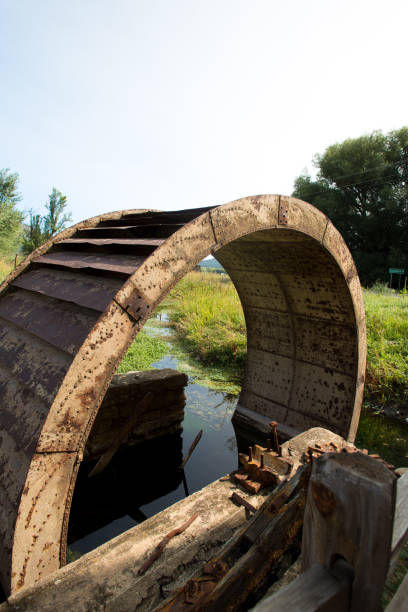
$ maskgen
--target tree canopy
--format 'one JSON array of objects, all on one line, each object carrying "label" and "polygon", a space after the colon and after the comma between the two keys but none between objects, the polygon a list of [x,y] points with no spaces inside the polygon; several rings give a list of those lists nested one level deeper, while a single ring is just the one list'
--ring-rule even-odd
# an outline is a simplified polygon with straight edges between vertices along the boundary
[{"label": "tree canopy", "polygon": [[408,269],[408,126],[385,134],[379,131],[329,146],[322,155],[315,155],[314,164],[318,171],[315,180],[308,174],[301,175],[295,181],[293,195],[311,203],[324,212],[331,219],[346,241],[355,260],[363,284],[370,284],[378,280],[387,280],[389,266]]},{"label": "tree canopy", "polygon": [[54,188],[49,196],[49,200],[46,205],[47,213],[43,218],[44,230],[44,234],[47,239],[63,230],[72,220],[72,216],[71,213],[65,213],[67,197],[55,188]]},{"label": "tree canopy", "polygon": [[0,169],[0,252],[6,254],[17,251],[18,243],[21,236],[23,215],[16,207],[21,198],[18,189],[18,185],[19,177],[17,173],[12,174],[8,169]]}]

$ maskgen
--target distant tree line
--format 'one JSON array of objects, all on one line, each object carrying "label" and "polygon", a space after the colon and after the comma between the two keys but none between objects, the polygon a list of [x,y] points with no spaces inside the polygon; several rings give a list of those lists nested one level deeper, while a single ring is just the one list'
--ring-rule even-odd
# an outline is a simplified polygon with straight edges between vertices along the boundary
[{"label": "distant tree line", "polygon": [[72,220],[71,214],[65,212],[67,204],[67,197],[54,188],[49,196],[48,201],[45,205],[46,215],[35,214],[32,210],[28,213],[28,223],[24,224],[24,213],[17,209],[17,205],[21,200],[21,195],[18,190],[19,174],[10,172],[7,168],[0,171],[0,255],[8,255],[20,252],[28,254],[67,226]]},{"label": "distant tree line", "polygon": [[[408,126],[385,134],[379,131],[329,146],[323,154],[317,154],[313,162],[317,170],[315,179],[306,172],[295,179],[293,195],[313,204],[329,217],[342,234],[355,260],[362,283],[368,286],[378,280],[387,280],[389,267],[408,269]],[[67,198],[54,187],[45,206],[47,214],[41,215],[30,211],[27,225],[23,224],[24,214],[16,208],[22,197],[18,191],[18,174],[6,170],[0,170],[0,254],[6,254],[20,250],[26,255],[71,223],[71,214],[66,212]]]},{"label": "distant tree line", "polygon": [[314,164],[318,171],[315,179],[306,173],[298,177],[295,181],[293,195],[314,205],[328,216],[343,236],[354,258],[363,285],[369,285],[378,280],[387,280],[389,267],[408,269],[408,126],[387,134],[377,131],[370,134],[329,146],[323,154],[314,156]]}]

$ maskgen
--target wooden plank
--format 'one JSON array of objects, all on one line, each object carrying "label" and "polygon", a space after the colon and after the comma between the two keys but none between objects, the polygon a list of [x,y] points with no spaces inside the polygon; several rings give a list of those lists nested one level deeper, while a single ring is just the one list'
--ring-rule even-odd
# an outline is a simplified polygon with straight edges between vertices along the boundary
[{"label": "wooden plank", "polygon": [[120,238],[125,236],[129,237],[150,239],[154,238],[159,239],[164,239],[169,237],[178,230],[182,228],[184,225],[179,223],[171,224],[165,222],[161,223],[153,222],[155,221],[145,224],[136,223],[131,226],[126,223],[126,229],[111,227],[106,228],[102,226],[86,229],[86,228],[79,230],[76,236],[81,238],[85,237],[94,238]]},{"label": "wooden plank", "polygon": [[[5,381],[9,372],[15,377],[20,385],[29,389],[36,395],[46,401],[48,405],[51,403],[72,361],[72,357],[67,353],[55,348],[48,343],[18,327],[1,319],[0,316],[0,366],[6,374]],[[17,413],[17,402],[12,410],[19,415],[22,407],[29,402],[30,398],[18,393],[18,399],[23,402],[19,407]],[[4,388],[0,398],[0,406],[5,397]]]},{"label": "wooden plank", "polygon": [[115,277],[105,277],[84,273],[68,271],[47,267],[30,270],[15,279],[11,285],[61,300],[74,303],[84,307],[93,309],[103,312],[113,297],[123,285],[123,279]]},{"label": "wooden plank", "polygon": [[284,510],[276,515],[251,548],[233,567],[219,583],[211,594],[196,610],[208,612],[218,612],[222,610],[236,611],[245,609],[245,603],[254,591],[261,586],[263,580],[279,571],[279,564],[283,561],[286,551],[295,545],[296,537],[302,528],[305,498],[302,491],[296,497],[287,503]]},{"label": "wooden plank", "polygon": [[94,269],[124,274],[129,275],[133,274],[146,258],[142,256],[131,256],[107,254],[92,255],[88,252],[63,251],[59,251],[40,256],[33,259],[33,263],[41,263],[47,265],[55,265],[75,269]]},{"label": "wooden plank", "polygon": [[99,312],[86,308],[80,307],[70,302],[65,302],[36,293],[31,292],[18,288],[13,288],[6,293],[0,303],[0,317],[5,320],[36,336],[71,355],[75,355],[99,316]]},{"label": "wooden plank", "polygon": [[286,554],[292,555],[299,550],[299,533],[302,525],[309,468],[300,468],[292,479],[282,484],[275,489],[252,519],[226,543],[218,555],[206,563],[203,567],[183,588],[179,589],[159,608],[160,612],[178,612],[185,609],[185,602],[187,597],[189,609],[216,612],[227,608],[230,612],[245,609],[245,603],[254,591],[262,585],[265,580],[271,580],[271,575],[281,571],[281,564],[287,563]]},{"label": "wooden plank", "polygon": [[397,592],[386,609],[386,612],[406,612],[408,605],[408,573],[399,587]]},{"label": "wooden plank", "polygon": [[320,565],[314,566],[294,580],[291,584],[269,597],[262,600],[253,608],[253,612],[285,612],[292,611],[313,612],[347,612],[349,608],[349,603],[353,573],[346,564],[337,564],[334,572]]},{"label": "wooden plank", "polygon": [[396,504],[395,509],[393,531],[392,537],[390,565],[388,574],[391,574],[394,569],[398,559],[401,549],[408,540],[408,472],[398,479],[397,484]]},{"label": "wooden plank", "polygon": [[174,211],[154,211],[147,213],[140,214],[128,213],[123,214],[120,220],[133,221],[138,224],[146,224],[162,222],[173,223],[186,223],[209,211],[218,207],[200,207],[202,208],[197,208]]},{"label": "wooden plank", "polygon": [[[33,453],[35,449],[39,433],[41,430],[42,424],[48,413],[49,405],[46,398],[40,396],[35,388],[22,384],[10,370],[4,369],[0,363],[0,394],[1,398],[0,433],[4,430],[15,439],[15,450],[22,450],[26,453]],[[8,469],[0,460],[0,479]],[[16,418],[16,409],[17,405],[21,412],[22,418],[22,422]],[[4,445],[0,444],[0,458],[4,452]]]},{"label": "wooden plank", "polygon": [[351,612],[359,612],[363,609],[375,612],[381,609],[380,599],[388,569],[391,546],[393,518],[395,504],[396,476],[382,464],[374,459],[359,453],[353,454],[326,454],[313,462],[313,468],[308,490],[308,501],[305,513],[302,546],[303,570],[309,570],[316,562],[329,569],[334,559],[341,557],[353,567],[355,574],[350,608]]},{"label": "wooden plank", "polygon": [[[149,247],[150,252],[151,252],[165,241],[164,239],[158,239],[148,238],[144,239],[140,238],[88,238],[84,237],[80,234],[78,238],[71,238],[60,241],[56,244],[73,244],[80,245],[87,244],[99,246],[138,246]],[[90,230],[93,232],[96,230]]]}]

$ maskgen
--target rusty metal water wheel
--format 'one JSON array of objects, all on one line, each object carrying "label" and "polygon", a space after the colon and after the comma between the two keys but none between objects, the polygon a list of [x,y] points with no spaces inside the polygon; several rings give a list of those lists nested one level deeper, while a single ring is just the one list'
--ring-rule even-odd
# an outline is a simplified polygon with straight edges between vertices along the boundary
[{"label": "rusty metal water wheel", "polygon": [[138,210],[120,211],[87,220],[59,234],[29,256],[2,284],[0,294],[0,566],[2,584],[8,593],[29,586],[65,563],[66,535],[74,483],[88,435],[109,383],[127,348],[159,302],[180,279],[208,254],[213,253],[226,269],[239,293],[246,319],[248,347],[247,366],[235,420],[261,427],[272,419],[279,422],[280,429],[289,436],[313,426],[324,426],[353,441],[358,424],[365,369],[365,321],[361,290],[355,266],[343,239],[327,218],[314,207],[295,199],[272,194],[241,199],[219,207],[169,212]]}]

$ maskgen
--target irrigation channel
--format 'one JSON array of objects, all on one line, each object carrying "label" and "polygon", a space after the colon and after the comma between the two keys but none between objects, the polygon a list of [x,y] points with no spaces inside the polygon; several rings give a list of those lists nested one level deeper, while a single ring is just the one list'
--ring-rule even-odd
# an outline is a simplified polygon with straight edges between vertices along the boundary
[{"label": "irrigation channel", "polygon": [[[108,472],[106,486],[112,486],[112,478],[118,486],[134,488],[135,493],[128,508],[123,504],[115,512],[123,515],[100,526],[100,499],[87,484],[75,492],[71,515],[77,506],[81,514],[85,506],[91,507],[91,529],[87,528],[84,536],[78,537],[82,530],[73,529],[68,548],[68,561],[72,561],[137,524],[237,468],[237,440],[231,421],[238,396],[204,386],[203,382],[198,383],[195,373],[189,373],[189,358],[171,343],[175,333],[168,323],[169,318],[166,312],[160,312],[143,327],[148,335],[157,335],[169,345],[168,354],[150,365],[154,368],[167,368],[180,369],[189,374],[188,384],[185,389],[186,401],[182,436],[175,440],[162,439],[146,450],[142,447],[136,451],[130,450],[131,455],[120,465]],[[366,409],[362,411],[356,445],[380,454],[384,459],[396,466],[408,466],[408,424]],[[179,475],[174,478],[175,470],[170,466],[167,473],[161,468],[178,451],[178,458],[185,456],[199,430],[203,430],[202,437],[184,470],[184,479]],[[150,465],[150,476],[145,479],[139,475]],[[92,505],[95,505],[95,518],[92,526]],[[240,439],[239,445],[249,442]],[[142,490],[143,494],[138,496],[136,492]],[[163,486],[163,478],[167,486]]]}]

